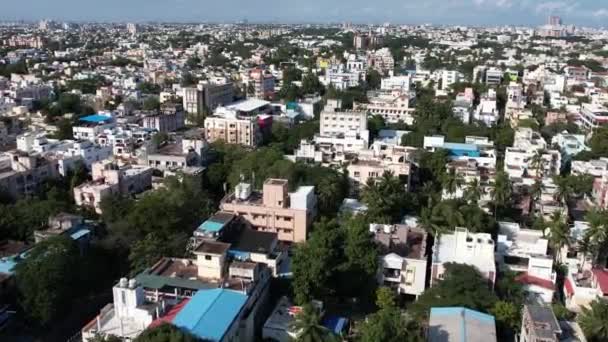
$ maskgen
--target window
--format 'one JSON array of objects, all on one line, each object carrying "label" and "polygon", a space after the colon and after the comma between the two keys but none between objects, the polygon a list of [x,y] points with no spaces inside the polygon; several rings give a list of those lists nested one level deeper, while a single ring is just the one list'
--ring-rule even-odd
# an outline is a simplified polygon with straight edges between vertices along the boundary
[{"label": "window", "polygon": [[126,304],[126,291],[121,291],[121,299],[123,304]]},{"label": "window", "polygon": [[360,176],[360,172],[359,171],[355,171],[354,173],[354,177],[357,178],[361,177]]},{"label": "window", "polygon": [[210,255],[205,255],[205,260],[209,261],[212,260],[212,256]]}]

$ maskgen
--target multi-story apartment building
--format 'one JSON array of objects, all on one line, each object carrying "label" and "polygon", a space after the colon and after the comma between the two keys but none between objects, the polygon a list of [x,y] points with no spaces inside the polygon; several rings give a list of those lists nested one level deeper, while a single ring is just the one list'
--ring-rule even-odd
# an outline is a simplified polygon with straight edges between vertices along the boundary
[{"label": "multi-story apartment building", "polygon": [[281,179],[267,179],[264,183],[262,192],[253,192],[251,184],[239,183],[235,189],[235,192],[228,195],[223,199],[220,205],[221,210],[236,213],[242,216],[257,230],[277,233],[279,240],[289,242],[301,242],[306,240],[308,231],[316,214],[316,197],[313,186],[306,186],[300,187],[293,193],[288,193],[288,181]]},{"label": "multi-story apartment building", "polygon": [[[561,155],[560,151],[547,149],[548,145],[540,133],[526,127],[527,128],[518,128],[515,133],[514,142],[513,147],[507,147],[505,154],[504,170],[508,173],[510,178],[515,178],[520,179],[525,183],[533,183],[530,178],[535,177],[559,175],[561,166]],[[541,156],[540,163],[536,161],[536,154]]]},{"label": "multi-story apartment building", "polygon": [[557,342],[562,341],[562,330],[551,307],[543,305],[526,304],[523,309],[521,333],[520,334],[520,342]]},{"label": "multi-story apartment building", "polygon": [[114,301],[103,308],[98,316],[82,328],[82,337],[85,342],[100,336],[116,335],[126,340],[132,340],[148,327],[153,328],[167,322],[187,331],[199,339],[222,342],[254,340],[255,331],[263,319],[263,310],[267,304],[270,280],[272,275],[271,268],[279,269],[285,260],[286,254],[278,245],[276,233],[254,231],[235,215],[219,212],[199,227],[191,240],[191,249],[195,257],[186,259],[164,258],[129,281],[124,277],[113,289]]},{"label": "multi-story apartment building", "polygon": [[465,143],[451,143],[445,142],[445,137],[440,135],[434,136],[424,136],[423,148],[431,152],[433,152],[439,149],[444,149],[448,151],[451,160],[459,160],[468,161],[473,160],[477,162],[477,167],[490,168],[496,168],[496,153],[493,142],[486,137],[469,136],[465,137]]},{"label": "multi-story apartment building", "polygon": [[488,68],[485,72],[485,83],[488,85],[500,85],[502,81],[504,74],[502,70],[494,67],[490,67],[492,68]]},{"label": "multi-story apartment building", "polygon": [[452,85],[456,83],[461,82],[464,80],[464,76],[461,72],[454,70],[443,70],[441,74],[441,82],[442,80],[441,86],[443,90],[449,90],[451,86]]},{"label": "multi-story apartment building", "polygon": [[364,111],[342,110],[339,109],[340,105],[338,101],[334,100],[329,100],[320,115],[320,130],[319,135],[323,137],[336,137],[338,138],[347,136],[349,133],[353,133],[360,139],[366,142],[365,148],[369,142],[369,132],[367,129],[367,113]]},{"label": "multi-story apartment building", "polygon": [[584,129],[588,130],[592,130],[604,125],[608,124],[608,108],[601,106],[593,104],[584,103],[581,108],[577,122],[578,125]]},{"label": "multi-story apartment building", "polygon": [[99,114],[91,115],[81,118],[79,123],[73,126],[73,134],[74,138],[78,140],[82,139],[85,140],[89,140],[95,142],[98,135],[102,133],[106,130],[110,130],[116,127],[115,119],[111,113],[101,113]]},{"label": "multi-story apartment building", "polygon": [[339,65],[334,65],[327,69],[324,77],[321,77],[321,82],[326,86],[332,86],[338,90],[345,90],[351,87],[355,87],[359,85],[361,80],[361,72],[357,70],[349,71],[344,64],[337,64]]},{"label": "multi-story apartment building", "polygon": [[411,88],[412,82],[412,78],[408,75],[403,76],[391,76],[386,78],[382,78],[381,83],[381,90],[390,91],[399,90],[405,93],[409,92]]},{"label": "multi-story apartment building", "polygon": [[596,268],[591,270],[569,270],[564,281],[563,291],[565,296],[565,304],[568,309],[575,312],[580,312],[582,307],[588,306],[592,301],[604,298],[608,300],[608,270]]},{"label": "multi-story apartment building", "polygon": [[470,184],[476,181],[481,191],[478,205],[485,208],[491,201],[491,190],[496,174],[495,168],[491,166],[486,167],[479,165],[477,161],[473,159],[469,160],[464,160],[451,160],[446,166],[448,172],[453,169],[456,174],[464,181],[459,185],[451,193],[449,189],[444,189],[442,192],[442,199],[446,200],[451,199],[459,199],[464,197],[466,191]]},{"label": "multi-story apartment building", "polygon": [[272,74],[265,70],[261,68],[256,68],[251,70],[249,74],[250,82],[253,82],[254,92],[253,97],[261,99],[273,99],[275,94],[275,78]]},{"label": "multi-story apartment building", "polygon": [[211,112],[220,106],[226,106],[234,101],[234,84],[225,78],[216,77],[209,80],[203,81],[195,87],[187,87],[183,89],[183,107],[187,113],[201,114],[206,110]]},{"label": "multi-story apartment building", "polygon": [[41,156],[19,151],[9,151],[4,156],[0,155],[0,188],[11,197],[15,198],[34,195],[41,187],[44,182],[49,179],[58,178],[59,176],[57,161],[51,158],[46,158]]},{"label": "multi-story apartment building", "polygon": [[497,261],[501,268],[519,273],[517,280],[522,283],[527,294],[530,299],[537,302],[540,301],[550,304],[553,299],[556,283],[557,276],[553,269],[553,260],[552,256],[548,255],[548,239],[545,238],[543,232],[537,230],[521,229],[518,223],[504,222],[499,222],[499,232],[497,242],[497,252],[496,250]]},{"label": "multi-story apartment building", "polygon": [[369,67],[376,70],[382,74],[391,75],[393,74],[395,65],[395,61],[389,48],[382,48],[368,54],[368,63],[367,63]]},{"label": "multi-story apartment building", "polygon": [[497,107],[497,101],[496,92],[491,88],[488,92],[482,95],[479,104],[474,112],[473,117],[474,120],[482,122],[487,126],[491,127],[495,125],[498,121],[500,117],[500,113]]},{"label": "multi-story apartment building", "polygon": [[208,142],[212,143],[216,141],[224,141],[230,144],[236,144],[253,147],[257,146],[261,140],[260,128],[256,117],[239,117],[236,115],[231,116],[217,117],[215,116],[206,118],[204,123],[205,129],[205,136]]},{"label": "multi-story apartment building", "polygon": [[393,288],[400,294],[406,294],[418,296],[424,292],[425,288],[427,261],[426,252],[427,234],[424,229],[420,228],[416,218],[410,217],[405,219],[405,224],[389,225],[370,224],[370,232],[374,234],[374,238],[380,249],[380,269],[378,273],[378,280],[380,284]]},{"label": "multi-story apartment building", "polygon": [[488,281],[493,287],[496,277],[496,272],[494,252],[494,241],[491,235],[486,233],[471,233],[465,228],[456,228],[455,232],[450,234],[443,234],[438,238],[433,247],[431,274],[431,287],[443,278],[446,263],[459,263],[474,266]]},{"label": "multi-story apartment building", "polygon": [[133,195],[144,191],[151,188],[152,184],[152,168],[146,166],[126,165],[119,166],[115,161],[109,160],[94,163],[92,167],[92,181],[84,183],[73,189],[74,198],[76,205],[89,207],[93,209],[98,213],[102,212],[101,204],[102,200],[107,197],[113,195]]},{"label": "multi-story apartment building", "polygon": [[144,128],[153,129],[159,132],[172,132],[185,127],[185,115],[183,107],[180,105],[166,105],[168,104],[162,106],[160,113],[152,115],[145,116],[142,121],[142,125]]},{"label": "multi-story apartment building", "polygon": [[413,93],[403,92],[398,90],[387,92],[382,92],[373,97],[369,97],[369,103],[359,105],[361,109],[366,109],[369,114],[382,116],[387,123],[395,123],[402,122],[411,125],[414,123],[414,112],[415,94]]}]

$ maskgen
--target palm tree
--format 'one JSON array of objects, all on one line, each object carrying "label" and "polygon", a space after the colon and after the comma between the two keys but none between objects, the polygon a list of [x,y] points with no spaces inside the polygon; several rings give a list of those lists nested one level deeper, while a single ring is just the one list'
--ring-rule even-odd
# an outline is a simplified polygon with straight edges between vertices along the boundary
[{"label": "palm tree", "polygon": [[334,334],[321,324],[321,318],[318,311],[310,304],[307,304],[302,307],[302,311],[296,315],[295,320],[292,325],[292,327],[296,333],[295,342],[314,342],[335,341]]},{"label": "palm tree", "polygon": [[426,197],[426,203],[428,208],[431,208],[435,199],[436,194],[434,185],[432,182],[428,181],[424,183],[420,189],[419,193]]},{"label": "palm tree", "polygon": [[531,160],[530,163],[531,168],[535,170],[536,175],[535,175],[537,179],[542,177],[542,172],[544,164],[543,155],[541,150],[537,150],[535,154],[533,155]]},{"label": "palm tree", "polygon": [[551,221],[549,222],[550,234],[549,241],[551,245],[555,255],[556,260],[558,263],[561,262],[561,251],[564,246],[570,245],[570,233],[569,228],[565,220],[561,211],[555,211],[551,216]]},{"label": "palm tree", "polygon": [[582,240],[588,240],[589,246],[589,251],[594,264],[598,262],[600,258],[600,253],[608,240],[608,211],[595,209],[590,211],[586,214],[585,219],[588,222],[589,226],[585,231],[585,235]]},{"label": "palm tree", "polygon": [[476,178],[469,182],[468,182],[467,186],[465,189],[464,193],[464,197],[467,202],[474,203],[478,203],[485,191],[480,185],[480,181]]},{"label": "palm tree", "polygon": [[561,203],[567,203],[568,198],[574,193],[569,180],[567,176],[554,176],[553,181],[557,188],[557,190],[554,196],[555,200]]},{"label": "palm tree", "polygon": [[443,189],[449,194],[453,194],[457,191],[459,187],[463,185],[464,181],[461,175],[457,173],[456,168],[450,168],[448,172],[444,174],[441,181]]},{"label": "palm tree", "polygon": [[604,299],[599,299],[594,301],[587,307],[583,307],[581,314],[578,317],[578,321],[588,341],[593,342],[608,341],[608,300]]},{"label": "palm tree", "polygon": [[492,188],[490,192],[491,197],[495,204],[494,216],[497,217],[497,213],[498,207],[504,207],[508,203],[511,198],[512,190],[510,181],[507,173],[503,171],[499,171],[496,175],[495,179],[492,185]]}]

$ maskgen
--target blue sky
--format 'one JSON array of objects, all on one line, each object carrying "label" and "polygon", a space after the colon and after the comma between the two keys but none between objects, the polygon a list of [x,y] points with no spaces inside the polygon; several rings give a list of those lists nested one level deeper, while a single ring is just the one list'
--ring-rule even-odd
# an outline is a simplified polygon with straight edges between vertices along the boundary
[{"label": "blue sky", "polygon": [[105,21],[233,21],[246,18],[250,21],[301,22],[353,21],[359,23],[413,23],[489,25],[515,24],[536,25],[544,22],[549,14],[561,15],[565,22],[583,26],[608,26],[608,0],[344,0],[27,0],[11,1],[5,0],[0,13],[0,19],[9,20],[36,20],[44,18],[63,20],[86,21],[96,20]]}]

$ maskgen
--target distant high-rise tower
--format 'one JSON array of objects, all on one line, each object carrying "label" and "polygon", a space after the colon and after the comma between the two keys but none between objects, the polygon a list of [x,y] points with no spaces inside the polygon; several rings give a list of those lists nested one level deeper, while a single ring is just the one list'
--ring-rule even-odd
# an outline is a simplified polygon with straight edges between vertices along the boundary
[{"label": "distant high-rise tower", "polygon": [[548,25],[554,26],[558,26],[562,25],[562,18],[558,16],[549,16],[548,19]]},{"label": "distant high-rise tower", "polygon": [[127,26],[127,31],[132,35],[136,35],[138,32],[138,25],[134,23],[128,23]]}]

